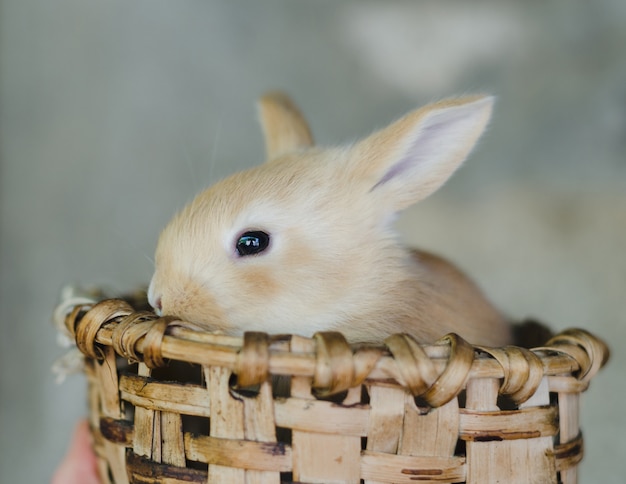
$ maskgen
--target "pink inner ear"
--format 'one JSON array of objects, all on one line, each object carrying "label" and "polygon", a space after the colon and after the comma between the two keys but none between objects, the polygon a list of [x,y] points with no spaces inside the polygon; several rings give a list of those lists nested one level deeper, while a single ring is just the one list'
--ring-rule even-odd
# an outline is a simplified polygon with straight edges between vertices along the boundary
[{"label": "pink inner ear", "polygon": [[380,180],[372,187],[371,191],[393,179],[398,177],[416,167],[425,164],[431,159],[435,157],[438,149],[442,150],[441,143],[444,139],[448,122],[444,120],[424,127],[418,132],[416,138],[412,141],[402,157],[390,167]]}]

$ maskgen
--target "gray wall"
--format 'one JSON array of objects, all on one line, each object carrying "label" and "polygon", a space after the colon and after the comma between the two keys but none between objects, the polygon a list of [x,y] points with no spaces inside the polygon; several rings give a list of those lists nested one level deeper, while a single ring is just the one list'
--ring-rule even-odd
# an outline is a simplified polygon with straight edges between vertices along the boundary
[{"label": "gray wall", "polygon": [[614,351],[610,365],[593,383],[581,411],[587,443],[582,482],[621,483],[626,472],[623,407],[626,328],[626,54],[626,3],[620,0],[581,1],[437,3],[415,2],[166,1],[0,0],[1,283],[0,288],[0,483],[45,482],[64,451],[73,421],[85,413],[82,376],[56,387],[48,368],[63,351],[57,347],[49,319],[63,283],[96,283],[122,291],[147,282],[151,274],[151,257],[160,228],[196,191],[219,177],[261,161],[263,147],[253,108],[256,97],[267,88],[285,88],[295,97],[311,121],[317,139],[329,145],[364,135],[417,105],[452,94],[480,91],[495,93],[499,99],[491,129],[467,164],[441,192],[406,213],[399,225],[407,241],[444,253],[473,274],[499,305],[515,317],[538,316],[558,328],[580,325],[608,339]]}]

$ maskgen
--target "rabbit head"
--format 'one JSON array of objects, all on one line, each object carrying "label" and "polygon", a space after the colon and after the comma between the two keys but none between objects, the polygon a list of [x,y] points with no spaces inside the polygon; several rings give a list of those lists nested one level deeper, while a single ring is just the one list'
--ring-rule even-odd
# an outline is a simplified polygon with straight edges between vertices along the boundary
[{"label": "rabbit head", "polygon": [[491,97],[468,97],[437,102],[409,114],[385,128],[351,145],[331,148],[315,148],[307,124],[293,103],[283,94],[273,92],[260,99],[260,117],[265,136],[267,162],[230,176],[201,193],[164,228],[156,248],[155,271],[149,287],[149,302],[164,314],[171,314],[202,327],[236,334],[248,331],[310,335],[319,330],[336,329],[355,339],[366,339],[375,334],[394,331],[393,320],[401,319],[420,294],[402,296],[422,270],[413,263],[410,252],[399,244],[391,224],[398,212],[436,191],[463,162],[487,125],[493,102]]}]

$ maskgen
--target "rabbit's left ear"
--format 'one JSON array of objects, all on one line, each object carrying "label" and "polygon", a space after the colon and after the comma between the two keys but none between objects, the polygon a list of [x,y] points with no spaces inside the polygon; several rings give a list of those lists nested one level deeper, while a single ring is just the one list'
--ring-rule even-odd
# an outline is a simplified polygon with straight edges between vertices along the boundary
[{"label": "rabbit's left ear", "polygon": [[483,132],[490,118],[494,99],[490,97],[474,97],[442,101],[427,106],[409,114],[387,127],[356,144],[349,152],[351,167],[355,176],[365,175],[371,184],[371,194],[379,193],[380,202],[396,211],[403,209],[435,192],[457,169],[469,154]]},{"label": "rabbit's left ear", "polygon": [[287,95],[281,92],[275,91],[263,95],[258,102],[259,115],[264,134],[266,149],[267,159],[270,160],[280,155],[313,145],[313,139],[308,124],[297,107]]}]

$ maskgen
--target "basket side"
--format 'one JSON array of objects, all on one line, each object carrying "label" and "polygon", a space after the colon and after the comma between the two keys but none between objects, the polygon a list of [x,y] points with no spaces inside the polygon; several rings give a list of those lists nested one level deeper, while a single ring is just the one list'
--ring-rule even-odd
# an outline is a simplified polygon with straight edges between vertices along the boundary
[{"label": "basket side", "polygon": [[[257,334],[236,338],[192,332],[171,325],[176,322],[138,314],[110,303],[95,310],[72,314],[67,327],[76,328],[88,361],[90,420],[103,483],[199,482],[260,483],[300,482],[317,483],[469,483],[508,482],[575,483],[583,449],[578,420],[579,397],[607,358],[606,347],[586,332],[572,331],[558,335],[545,347],[531,351],[518,348],[474,348],[452,334],[436,345],[424,348],[405,335],[391,338],[383,348],[350,347],[337,333],[307,338],[275,338]],[[271,376],[277,373],[286,386],[273,384]],[[140,361],[129,365],[128,357]],[[340,397],[331,394],[344,389]]]}]

